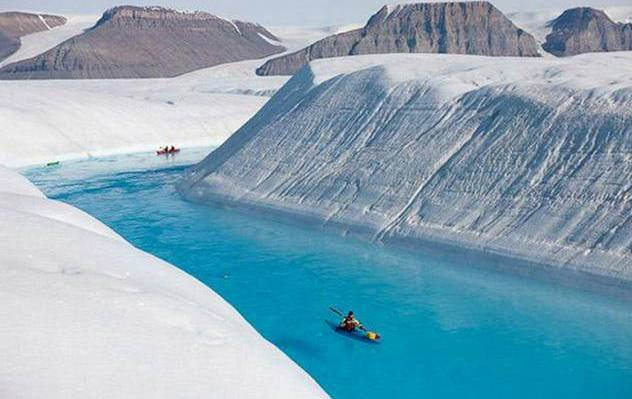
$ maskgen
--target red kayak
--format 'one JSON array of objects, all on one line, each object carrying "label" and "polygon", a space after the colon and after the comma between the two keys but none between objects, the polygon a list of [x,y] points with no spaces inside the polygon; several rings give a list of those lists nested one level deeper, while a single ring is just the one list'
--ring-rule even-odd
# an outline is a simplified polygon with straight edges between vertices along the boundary
[{"label": "red kayak", "polygon": [[160,150],[156,151],[157,155],[168,155],[175,154],[180,152],[180,149],[177,149],[173,150],[168,150],[170,151]]}]

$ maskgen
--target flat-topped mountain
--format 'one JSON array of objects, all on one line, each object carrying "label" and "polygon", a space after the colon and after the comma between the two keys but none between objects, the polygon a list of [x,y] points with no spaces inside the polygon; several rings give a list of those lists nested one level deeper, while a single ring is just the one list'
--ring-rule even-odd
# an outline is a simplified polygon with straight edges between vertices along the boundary
[{"label": "flat-topped mountain", "polygon": [[498,56],[538,56],[537,44],[532,36],[515,25],[489,2],[447,2],[443,3],[424,3],[389,6],[385,6],[372,16],[363,28],[327,37],[296,53],[270,60],[257,70],[258,75],[292,75],[303,65],[315,59],[367,54],[396,53],[441,53]]},{"label": "flat-topped mountain", "polygon": [[592,52],[623,51],[632,50],[632,23],[618,23],[611,20],[605,12],[587,7],[568,9],[551,23],[552,31],[546,38],[543,48],[547,51],[557,56],[570,56],[583,53]]},{"label": "flat-topped mountain", "polygon": [[37,32],[45,31],[58,26],[64,25],[66,21],[65,17],[43,14],[36,14],[20,12],[2,12],[0,15],[0,60],[4,59],[19,49],[20,45],[20,37]]},{"label": "flat-topped mountain", "polygon": [[159,7],[143,7],[121,6],[106,11],[96,25],[82,34],[72,38],[39,56],[8,65],[0,70],[0,79],[66,79],[171,77],[195,70],[229,62],[265,57],[284,51],[283,47],[277,44],[280,40],[260,25],[239,21],[229,21],[210,14],[201,12],[187,13]]}]

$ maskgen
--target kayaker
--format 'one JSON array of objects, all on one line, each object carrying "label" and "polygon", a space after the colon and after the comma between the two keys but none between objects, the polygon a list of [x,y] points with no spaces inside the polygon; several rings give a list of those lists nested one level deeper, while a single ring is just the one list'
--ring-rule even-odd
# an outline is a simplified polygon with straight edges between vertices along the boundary
[{"label": "kayaker", "polygon": [[349,311],[348,315],[341,321],[340,326],[343,330],[350,332],[354,331],[356,328],[360,328],[362,327],[360,322],[356,319],[355,318],[353,311]]},{"label": "kayaker", "polygon": [[175,145],[174,147],[173,144],[169,150],[170,153],[175,153],[176,151]]}]

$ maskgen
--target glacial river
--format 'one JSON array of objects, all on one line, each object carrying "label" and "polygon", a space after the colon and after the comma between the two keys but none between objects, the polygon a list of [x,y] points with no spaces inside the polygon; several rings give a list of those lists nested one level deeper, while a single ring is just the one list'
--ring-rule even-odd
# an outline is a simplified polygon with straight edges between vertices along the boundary
[{"label": "glacial river", "polygon": [[[70,162],[55,167],[26,169],[24,173],[50,197],[78,207],[94,215],[138,247],[168,261],[192,275],[226,298],[255,328],[313,376],[334,399],[503,398],[632,398],[632,303],[589,292],[493,271],[479,258],[480,267],[459,261],[459,257],[409,253],[320,231],[281,223],[228,209],[200,206],[183,201],[173,188],[184,169],[207,154],[207,150],[186,151],[171,159],[144,154]],[[379,345],[348,338],[333,331],[327,321],[336,322],[338,317],[327,309],[331,304],[345,311],[352,308],[364,324],[384,336]]]}]

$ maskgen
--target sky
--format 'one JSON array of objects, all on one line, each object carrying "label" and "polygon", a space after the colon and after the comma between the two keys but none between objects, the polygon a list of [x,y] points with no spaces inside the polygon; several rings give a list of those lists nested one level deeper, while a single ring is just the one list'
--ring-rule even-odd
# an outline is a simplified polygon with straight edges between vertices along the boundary
[{"label": "sky", "polygon": [[[18,10],[37,11],[66,14],[100,14],[112,6],[125,4],[142,5],[159,5],[184,10],[196,10],[207,11],[220,16],[252,21],[271,26],[279,25],[327,26],[351,23],[363,23],[384,4],[402,1],[394,0],[229,0],[146,0],[142,1],[130,0],[0,0],[0,11]],[[601,7],[611,5],[632,5],[632,0],[495,0],[491,1],[504,12],[532,10],[548,8],[557,8],[564,9],[579,6]]]}]

